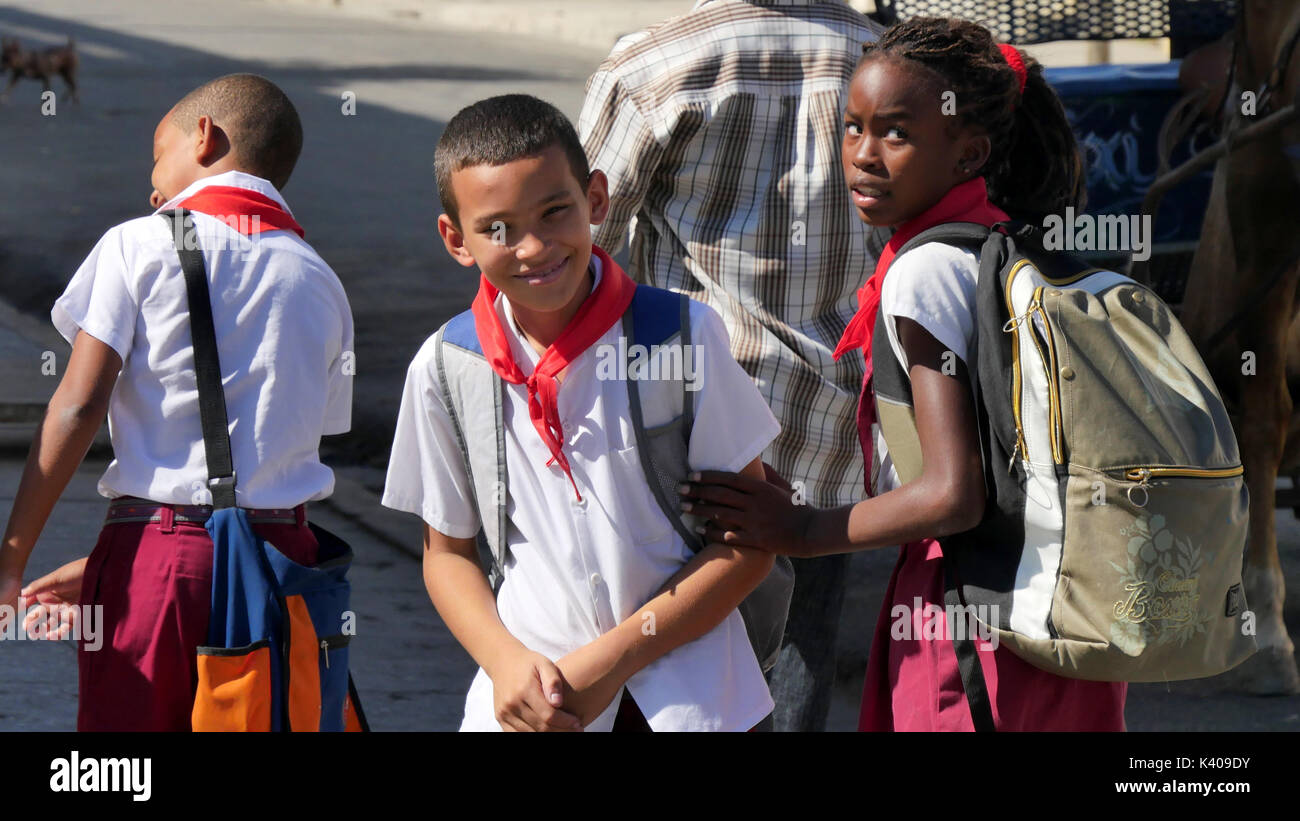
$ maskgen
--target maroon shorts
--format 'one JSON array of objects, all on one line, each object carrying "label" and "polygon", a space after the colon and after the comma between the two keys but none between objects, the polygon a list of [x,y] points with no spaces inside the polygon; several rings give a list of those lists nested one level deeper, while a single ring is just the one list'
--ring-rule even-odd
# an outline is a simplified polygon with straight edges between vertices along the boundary
[{"label": "maroon shorts", "polygon": [[[108,519],[85,568],[81,603],[101,606],[99,649],[89,651],[83,641],[78,650],[79,682],[78,731],[189,731],[197,677],[195,648],[207,644],[212,579],[213,543],[202,522],[177,520],[175,509],[163,507],[155,522]],[[300,507],[288,513],[290,520],[253,521],[253,530],[294,561],[307,566],[315,565],[318,545]],[[112,514],[121,513],[120,502]]]}]

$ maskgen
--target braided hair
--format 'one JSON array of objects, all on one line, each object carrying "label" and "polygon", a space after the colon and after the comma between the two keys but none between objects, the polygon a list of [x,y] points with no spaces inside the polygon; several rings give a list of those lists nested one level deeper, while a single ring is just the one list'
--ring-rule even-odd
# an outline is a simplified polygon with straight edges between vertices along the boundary
[{"label": "braided hair", "polygon": [[989,31],[976,23],[953,18],[915,17],[890,27],[878,41],[865,43],[857,68],[880,56],[903,58],[920,63],[940,75],[946,87],[955,93],[956,113],[962,124],[981,129],[991,140],[991,154],[980,172],[985,177],[989,199],[1013,217],[1039,224],[1044,215],[1063,212],[1068,205],[1082,210],[1086,197],[1081,154],[1059,98],[1045,80],[1039,62],[1021,52],[1027,75],[1022,95],[1017,74],[1007,62]]}]

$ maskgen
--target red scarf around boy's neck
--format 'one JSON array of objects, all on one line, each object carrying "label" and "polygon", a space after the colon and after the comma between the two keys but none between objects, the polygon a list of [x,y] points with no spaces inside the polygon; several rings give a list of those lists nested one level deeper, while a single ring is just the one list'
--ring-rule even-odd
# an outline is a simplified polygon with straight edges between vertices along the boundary
[{"label": "red scarf around boy's neck", "polygon": [[551,458],[546,464],[558,463],[573,487],[578,500],[582,498],[562,449],[565,439],[557,405],[559,383],[556,377],[621,319],[631,302],[637,286],[602,248],[592,245],[592,254],[599,259],[601,266],[600,280],[561,333],[542,354],[531,376],[525,377],[514,358],[505,329],[495,308],[495,301],[499,292],[482,274],[479,290],[471,306],[477,336],[487,361],[496,373],[511,384],[524,384],[527,388],[529,414],[534,426],[551,453]]},{"label": "red scarf around boy's neck", "polygon": [[220,219],[232,228],[248,235],[270,230],[292,230],[301,237],[305,236],[304,230],[281,205],[269,197],[253,190],[239,187],[210,185],[200,189],[192,195],[177,203],[175,207],[203,213]]},{"label": "red scarf around boy's neck", "polygon": [[[952,188],[934,205],[915,217],[899,225],[879,257],[875,270],[858,293],[859,309],[848,325],[833,354],[836,360],[849,350],[862,349],[866,364],[863,394],[859,409],[859,424],[868,433],[876,418],[872,387],[873,369],[871,352],[873,335],[879,309],[882,285],[891,262],[904,244],[923,231],[939,224],[953,222],[969,222],[988,226],[1009,219],[1008,215],[988,200],[984,177],[975,177]],[[869,475],[874,443],[866,432],[862,438]]]}]

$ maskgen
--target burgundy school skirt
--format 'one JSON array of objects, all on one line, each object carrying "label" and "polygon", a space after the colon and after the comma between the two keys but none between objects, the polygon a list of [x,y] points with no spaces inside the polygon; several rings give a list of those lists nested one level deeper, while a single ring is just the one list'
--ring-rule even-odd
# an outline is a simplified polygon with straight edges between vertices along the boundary
[{"label": "burgundy school skirt", "polygon": [[[197,677],[195,647],[207,644],[212,581],[213,543],[202,521],[184,521],[189,508],[164,506],[147,522],[142,511],[157,504],[139,499],[115,500],[84,571],[81,604],[102,606],[100,649],[88,650],[84,641],[78,648],[79,684],[78,731],[189,731]],[[292,510],[250,512],[254,531],[291,559],[306,566],[315,566],[318,546],[313,532],[306,526],[303,506]]]},{"label": "burgundy school skirt", "polygon": [[[859,722],[859,731],[970,731],[974,729],[946,619],[942,549],[937,541],[930,539],[903,545],[887,591],[871,646]],[[995,726],[1000,731],[1124,731],[1125,683],[1068,679],[1039,669],[1020,659],[1004,644],[995,648],[979,640],[975,642],[991,703]],[[912,630],[896,630],[896,613],[905,613]],[[919,622],[916,605],[919,599],[922,619],[932,616],[935,624],[927,631]]]}]

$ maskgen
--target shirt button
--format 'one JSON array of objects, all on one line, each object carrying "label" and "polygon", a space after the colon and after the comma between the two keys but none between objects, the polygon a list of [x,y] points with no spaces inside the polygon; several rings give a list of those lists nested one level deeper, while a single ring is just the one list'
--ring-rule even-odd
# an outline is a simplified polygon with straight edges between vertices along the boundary
[{"label": "shirt button", "polygon": [[581,499],[574,497],[570,501],[572,507],[577,510],[582,511],[586,509],[587,505],[587,501],[585,497]]},{"label": "shirt button", "polygon": [[590,583],[593,588],[598,588],[601,584],[603,580],[599,573],[593,573],[590,578]]}]

